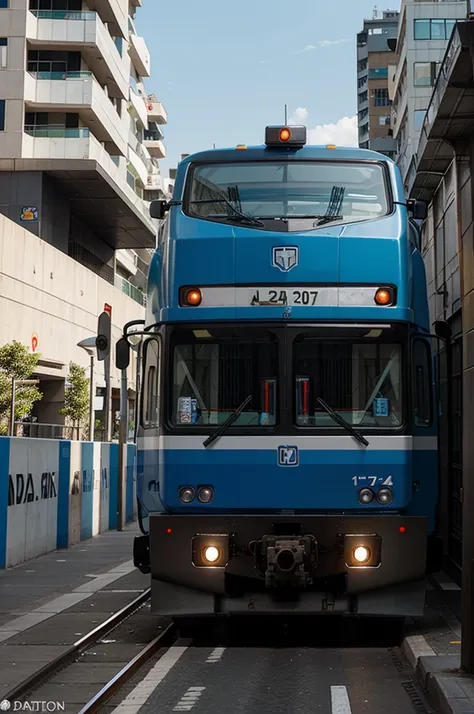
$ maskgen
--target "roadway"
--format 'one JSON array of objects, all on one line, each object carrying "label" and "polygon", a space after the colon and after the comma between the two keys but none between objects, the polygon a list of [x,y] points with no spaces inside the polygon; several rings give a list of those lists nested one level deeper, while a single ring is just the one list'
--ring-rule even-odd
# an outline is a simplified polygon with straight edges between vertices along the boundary
[{"label": "roadway", "polygon": [[[298,714],[432,714],[447,710],[427,705],[413,668],[418,654],[428,654],[433,662],[458,652],[460,625],[444,600],[443,587],[431,589],[425,619],[407,622],[404,632],[397,631],[381,621],[362,623],[334,618],[275,619],[270,617],[222,622],[211,627],[208,621],[190,630],[171,630],[169,620],[151,615],[147,601],[115,622],[111,631],[105,629],[88,640],[88,646],[54,672],[49,672],[25,694],[11,697],[12,712],[39,701],[38,711],[59,711],[57,703],[64,703],[63,711],[77,714],[95,695],[119,675],[161,633],[167,633],[155,649],[108,694],[108,702],[100,709],[89,706],[88,711],[116,711],[120,714],[148,714],[190,711],[200,714]],[[69,647],[137,598],[149,585],[149,578],[135,570],[130,560],[131,544],[136,531],[135,526],[122,533],[110,532],[62,552],[53,553],[0,574],[0,700],[7,697],[48,663],[68,652]],[[446,583],[447,592],[453,598],[453,583]],[[462,708],[457,711],[474,714],[474,709]],[[417,651],[405,647],[410,640]],[[54,703],[48,710],[40,703]]]}]

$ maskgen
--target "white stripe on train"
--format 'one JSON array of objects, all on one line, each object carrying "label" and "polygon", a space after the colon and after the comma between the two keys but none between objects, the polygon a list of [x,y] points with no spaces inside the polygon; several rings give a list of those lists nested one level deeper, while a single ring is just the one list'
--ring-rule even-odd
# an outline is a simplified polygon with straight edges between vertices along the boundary
[{"label": "white stripe on train", "polygon": [[[438,443],[437,436],[408,436],[404,435],[384,436],[366,435],[370,445],[366,447],[350,435],[325,436],[321,435],[295,436],[270,436],[223,436],[216,440],[207,450],[212,451],[219,450],[276,450],[280,445],[297,446],[299,450],[306,451],[378,451],[436,451]],[[203,443],[208,436],[202,435],[147,436],[138,436],[137,449],[156,450],[205,450]]]}]

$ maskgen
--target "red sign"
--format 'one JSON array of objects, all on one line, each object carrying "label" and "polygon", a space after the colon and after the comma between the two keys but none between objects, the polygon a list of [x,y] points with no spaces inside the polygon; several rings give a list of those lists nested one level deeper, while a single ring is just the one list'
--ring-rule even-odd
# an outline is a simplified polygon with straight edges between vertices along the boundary
[{"label": "red sign", "polygon": [[112,306],[106,303],[104,305],[104,312],[106,312],[111,318],[112,312]]},{"label": "red sign", "polygon": [[35,332],[32,336],[31,339],[31,348],[33,353],[35,353],[37,351],[39,343],[39,339]]}]

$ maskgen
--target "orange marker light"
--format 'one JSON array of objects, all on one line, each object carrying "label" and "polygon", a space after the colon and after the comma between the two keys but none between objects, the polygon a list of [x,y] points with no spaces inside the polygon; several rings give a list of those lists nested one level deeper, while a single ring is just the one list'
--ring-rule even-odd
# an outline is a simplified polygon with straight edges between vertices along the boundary
[{"label": "orange marker light", "polygon": [[280,132],[279,136],[280,140],[286,142],[287,140],[288,142],[291,137],[291,133],[289,129],[288,128],[284,128],[280,130]]},{"label": "orange marker light", "polygon": [[382,288],[376,291],[375,298],[375,302],[380,305],[388,305],[392,302],[393,298],[391,290],[386,289]]},{"label": "orange marker light", "polygon": [[336,145],[328,144],[330,145],[326,145],[326,149],[331,150],[335,150],[337,148]]},{"label": "orange marker light", "polygon": [[201,303],[202,299],[202,292],[198,289],[189,289],[186,294],[186,303],[191,306],[197,306]]},{"label": "orange marker light", "polygon": [[237,145],[236,148],[236,150],[246,150],[247,148],[247,146],[245,145]]}]

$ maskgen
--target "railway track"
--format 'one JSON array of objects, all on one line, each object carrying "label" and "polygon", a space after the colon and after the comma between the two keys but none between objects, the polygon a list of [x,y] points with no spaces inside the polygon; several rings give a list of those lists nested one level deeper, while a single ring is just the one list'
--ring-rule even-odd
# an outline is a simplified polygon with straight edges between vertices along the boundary
[{"label": "railway track", "polygon": [[[150,599],[150,587],[132,601],[74,643],[64,652],[4,695],[2,699],[12,702],[24,702],[38,699],[42,689],[57,677],[82,662],[83,658],[115,631],[129,621],[133,625],[133,620],[147,604]],[[98,685],[98,690],[80,709],[80,714],[91,714],[100,710],[161,648],[164,652],[173,641],[176,630],[175,625],[171,623],[149,642],[110,678],[105,675],[106,683],[102,686]],[[65,702],[67,712],[72,711],[68,702]]]}]

